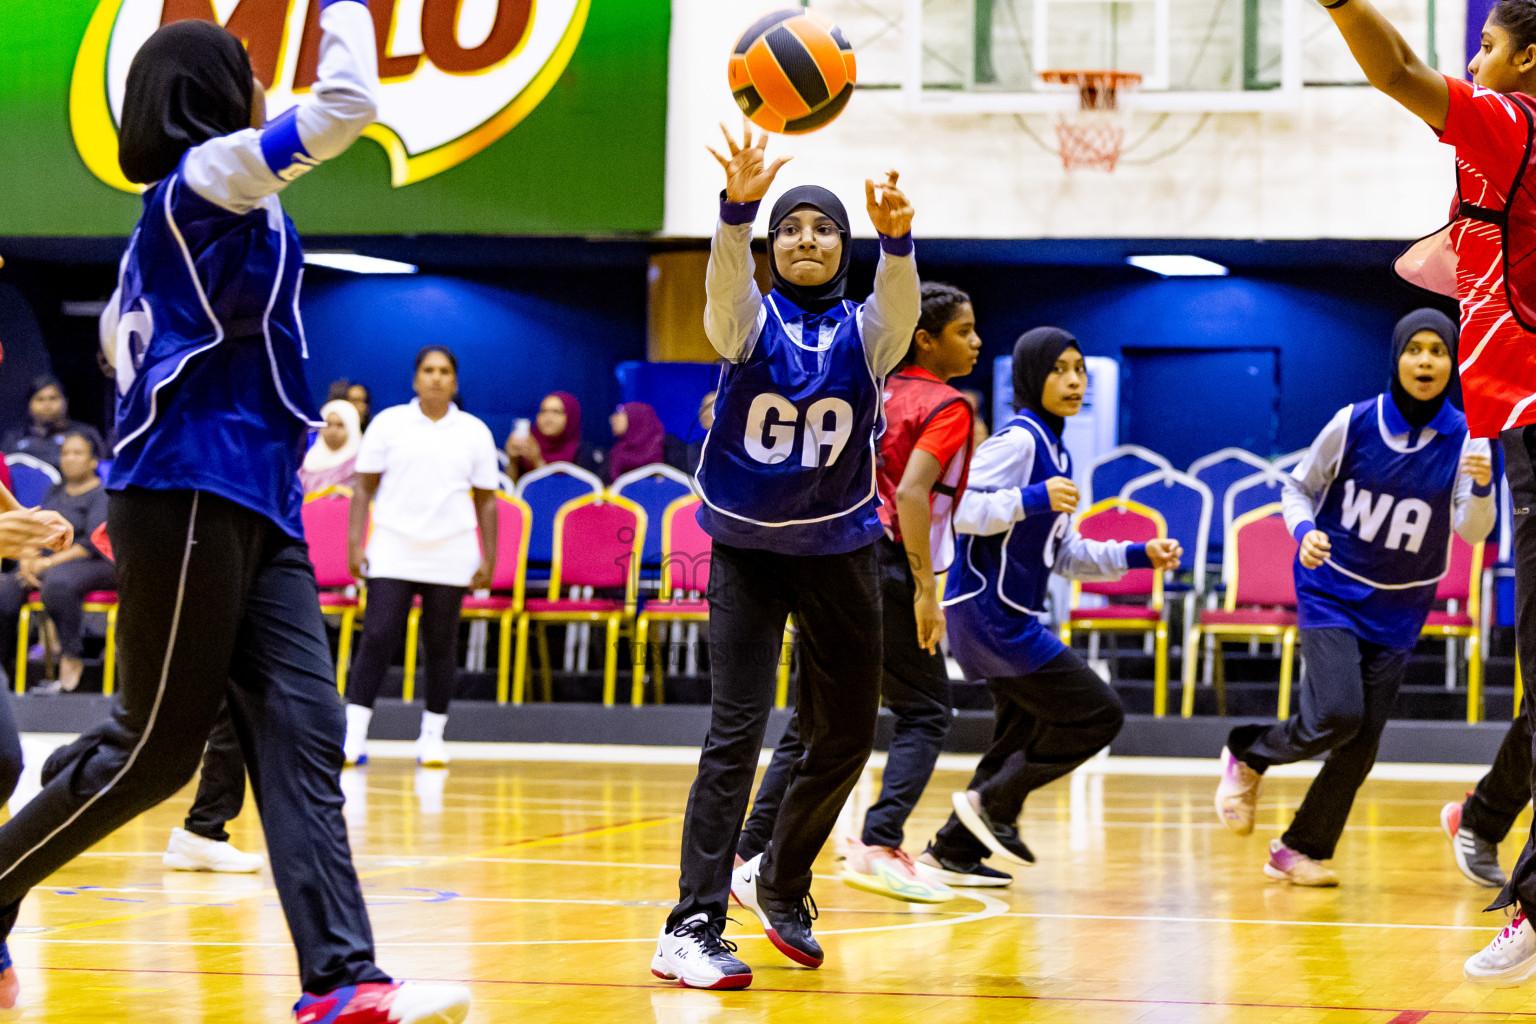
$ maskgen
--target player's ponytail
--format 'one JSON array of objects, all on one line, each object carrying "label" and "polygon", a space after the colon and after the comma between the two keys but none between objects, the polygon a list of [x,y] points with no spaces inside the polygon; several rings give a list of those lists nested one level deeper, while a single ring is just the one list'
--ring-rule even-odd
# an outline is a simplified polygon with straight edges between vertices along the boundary
[{"label": "player's ponytail", "polygon": [[1536,44],[1536,0],[1498,0],[1491,13],[1492,22],[1505,30],[1510,34],[1513,50],[1518,52]]},{"label": "player's ponytail", "polygon": [[942,282],[928,281],[921,284],[921,313],[912,340],[902,362],[903,366],[912,364],[917,357],[916,331],[924,331],[936,338],[958,315],[961,306],[971,303],[970,296],[955,286]]}]

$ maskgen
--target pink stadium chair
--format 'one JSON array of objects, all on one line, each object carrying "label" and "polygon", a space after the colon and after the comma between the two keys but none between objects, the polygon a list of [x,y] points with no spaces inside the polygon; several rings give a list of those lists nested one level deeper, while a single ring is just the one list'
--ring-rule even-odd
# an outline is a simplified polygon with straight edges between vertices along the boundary
[{"label": "pink stadium chair", "polygon": [[[554,521],[553,554],[547,598],[527,599],[518,622],[516,662],[520,679],[526,659],[529,624],[537,625],[545,700],[553,699],[545,626],[548,622],[603,623],[606,627],[603,703],[611,707],[615,700],[618,644],[623,623],[634,616],[640,566],[647,523],[644,509],[628,499],[606,492],[577,497],[562,505]],[[562,586],[624,590],[623,599],[577,599],[561,597]],[[512,703],[522,703],[523,692],[514,685]]]},{"label": "pink stadium chair", "polygon": [[502,492],[497,493],[497,559],[491,585],[492,595],[483,597],[468,595],[463,602],[461,616],[466,619],[495,620],[499,622],[497,701],[504,704],[509,700],[509,676],[514,670],[516,677],[512,687],[519,693],[523,690],[523,663],[512,659],[512,639],[524,607],[524,590],[532,513],[527,504],[518,498]]},{"label": "pink stadium chair", "polygon": [[336,672],[338,693],[345,694],[353,635],[360,606],[360,598],[346,591],[356,586],[348,562],[348,524],[352,495],[350,488],[338,485],[305,496],[301,512],[306,541],[320,591],[319,597],[322,614],[339,616],[340,626]]},{"label": "pink stadium chair", "polygon": [[1453,535],[1448,571],[1436,589],[1435,602],[1445,607],[1430,612],[1421,633],[1423,637],[1445,639],[1447,666],[1454,664],[1457,639],[1466,640],[1467,690],[1468,690],[1467,721],[1473,725],[1482,719],[1482,691],[1484,647],[1482,640],[1481,597],[1484,544],[1470,545],[1458,535]]},{"label": "pink stadium chair", "polygon": [[[1227,590],[1224,610],[1206,609],[1201,612],[1185,652],[1182,715],[1187,718],[1193,715],[1196,655],[1201,634],[1208,634],[1219,639],[1226,637],[1240,638],[1279,637],[1282,643],[1277,716],[1283,720],[1289,716],[1294,653],[1298,632],[1293,568],[1299,546],[1286,527],[1279,503],[1270,503],[1240,517],[1230,526],[1226,547]],[[1219,713],[1225,714],[1224,677],[1219,657],[1216,681]]]},{"label": "pink stadium chair", "polygon": [[[118,594],[113,591],[96,591],[85,594],[81,609],[87,612],[106,614],[106,626],[103,655],[103,694],[110,696],[115,690],[115,644],[118,609]],[[15,693],[25,693],[28,668],[28,656],[32,613],[44,611],[40,594],[32,591],[19,611],[18,624],[18,647],[15,677]],[[51,668],[52,653],[46,658]]]},{"label": "pink stadium chair", "polygon": [[[1072,582],[1070,612],[1059,633],[1064,644],[1071,646],[1073,632],[1142,634],[1154,636],[1154,715],[1166,715],[1167,693],[1167,622],[1163,598],[1163,574],[1150,569],[1136,569],[1115,582]],[[1166,524],[1160,512],[1130,500],[1116,497],[1097,502],[1082,513],[1076,527],[1084,538],[1097,541],[1128,541],[1140,543],[1168,536]],[[1098,607],[1080,608],[1080,600],[1083,593],[1105,596],[1111,603]],[[1117,599],[1130,599],[1131,603],[1113,603]]]},{"label": "pink stadium chair", "polygon": [[[688,596],[691,592],[706,593],[710,568],[711,539],[697,523],[696,514],[702,502],[692,494],[671,501],[661,516],[661,573],[659,598],[645,604],[636,618],[634,642],[632,705],[642,706],[650,623],[655,622],[707,622],[710,613],[706,598]],[[661,644],[654,650],[653,675],[656,703],[662,703],[664,661]]]}]

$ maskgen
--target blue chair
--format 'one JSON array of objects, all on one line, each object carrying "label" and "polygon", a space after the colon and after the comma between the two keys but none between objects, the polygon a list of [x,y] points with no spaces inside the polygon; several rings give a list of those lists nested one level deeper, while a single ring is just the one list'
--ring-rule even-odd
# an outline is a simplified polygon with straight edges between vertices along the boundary
[{"label": "blue chair", "polygon": [[[692,480],[688,475],[673,467],[663,464],[643,466],[622,475],[614,481],[610,488],[612,493],[626,498],[641,506],[645,511],[649,522],[659,524],[664,521],[666,511],[675,500],[693,493]],[[663,550],[662,531],[659,527],[648,531],[642,554],[641,571],[641,584],[654,583],[659,586]]]},{"label": "blue chair", "polygon": [[[1221,449],[1195,460],[1188,468],[1187,473],[1203,482],[1211,491],[1216,509],[1224,510],[1227,491],[1236,483],[1260,472],[1276,472],[1266,459],[1240,448],[1231,447]],[[1224,538],[1232,522],[1223,515],[1208,542],[1208,564],[1221,565]]]},{"label": "blue chair", "polygon": [[1126,484],[1132,480],[1150,473],[1173,469],[1172,465],[1163,457],[1142,446],[1127,444],[1110,449],[1094,461],[1090,469],[1089,492],[1079,506],[1086,508],[1096,501],[1118,496]]},{"label": "blue chair", "polygon": [[1236,522],[1238,518],[1259,508],[1282,500],[1284,475],[1270,471],[1262,471],[1250,475],[1232,484],[1226,493],[1223,504],[1223,520],[1227,525]]},{"label": "blue chair", "polygon": [[61,476],[57,469],[35,457],[22,452],[5,456],[5,460],[11,475],[13,493],[23,507],[34,507],[40,504],[50,487],[61,481]]},{"label": "blue chair", "polygon": [[1194,590],[1203,590],[1205,563],[1214,506],[1213,497],[1208,487],[1198,479],[1176,470],[1171,469],[1146,474],[1129,481],[1120,492],[1120,497],[1154,509],[1162,515],[1166,523],[1168,536],[1178,540],[1186,553],[1186,565],[1194,572]]},{"label": "blue chair", "polygon": [[523,500],[530,508],[532,519],[527,559],[531,578],[547,578],[554,552],[554,524],[558,510],[572,499],[602,492],[602,482],[595,474],[569,463],[553,463],[525,474],[516,484],[515,496]]}]

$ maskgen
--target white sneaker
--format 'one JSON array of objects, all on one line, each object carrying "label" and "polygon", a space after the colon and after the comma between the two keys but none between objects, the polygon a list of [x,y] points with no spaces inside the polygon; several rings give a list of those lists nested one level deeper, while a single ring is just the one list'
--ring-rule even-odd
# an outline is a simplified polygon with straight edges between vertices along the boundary
[{"label": "white sneaker", "polygon": [[750,967],[733,955],[737,946],[721,937],[722,922],[712,925],[705,914],[699,913],[689,918],[671,932],[663,925],[658,940],[658,946],[651,965],[652,974],[665,980],[677,980],[686,987],[718,990],[747,988],[752,982],[752,972]]},{"label": "white sneaker", "polygon": [[1222,775],[1215,795],[1215,807],[1220,820],[1228,829],[1241,836],[1252,834],[1255,820],[1257,799],[1262,775],[1231,754],[1230,750],[1224,747],[1221,756]]},{"label": "white sneaker", "polygon": [[1485,948],[1465,961],[1464,976],[1469,983],[1495,987],[1515,987],[1529,979],[1536,971],[1536,933],[1522,911],[1517,913],[1507,926],[1497,934]]},{"label": "white sneaker", "polygon": [[345,767],[352,767],[366,764],[368,760],[366,749],[367,736],[373,713],[372,709],[348,703],[345,708],[346,714],[346,730],[343,747]]},{"label": "white sneaker", "polygon": [[416,758],[421,767],[434,768],[446,767],[450,760],[443,737],[448,719],[447,715],[423,711],[419,736],[416,747]]},{"label": "white sneaker", "polygon": [[168,847],[163,859],[164,866],[174,870],[248,874],[258,872],[264,864],[264,858],[259,854],[241,852],[227,842],[219,842],[191,833],[177,826],[172,831]]},{"label": "white sneaker", "polygon": [[424,735],[419,737],[416,746],[416,759],[419,765],[425,768],[444,768],[449,765],[450,759],[445,742],[441,736]]}]

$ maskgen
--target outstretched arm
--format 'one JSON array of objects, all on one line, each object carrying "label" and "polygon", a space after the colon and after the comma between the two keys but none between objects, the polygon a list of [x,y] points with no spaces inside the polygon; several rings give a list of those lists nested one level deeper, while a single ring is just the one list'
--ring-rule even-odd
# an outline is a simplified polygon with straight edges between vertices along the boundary
[{"label": "outstretched arm", "polygon": [[726,172],[726,184],[721,203],[721,216],[714,234],[706,274],[705,331],[712,345],[724,359],[736,363],[746,358],[760,330],[763,299],[754,279],[754,265],[751,253],[752,224],[760,204],[782,166],[792,158],[780,156],[769,165],[766,161],[767,132],[754,137],[750,121],[743,120],[743,139],[739,145],[722,123],[721,127],[729,156],[706,147]]},{"label": "outstretched arm", "polygon": [[375,119],[378,90],[377,61],[373,23],[365,0],[320,0],[322,36],[317,80],[309,96],[259,129],[249,129],[213,139],[193,149],[186,158],[183,174],[188,185],[203,198],[233,212],[244,214],[315,166],[344,152]]},{"label": "outstretched arm", "polygon": [[1418,57],[1396,29],[1368,0],[1345,0],[1335,6],[1326,8],[1371,85],[1398,102],[1437,131],[1445,129],[1449,105],[1449,90],[1445,78]]}]

